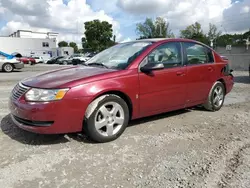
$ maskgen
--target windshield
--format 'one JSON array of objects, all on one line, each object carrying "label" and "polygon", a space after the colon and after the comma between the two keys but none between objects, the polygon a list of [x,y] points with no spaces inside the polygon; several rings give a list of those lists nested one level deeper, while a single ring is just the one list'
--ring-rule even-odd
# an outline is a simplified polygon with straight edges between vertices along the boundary
[{"label": "windshield", "polygon": [[137,41],[135,42],[121,43],[107,49],[99,53],[85,63],[87,65],[91,65],[91,64],[95,65],[100,64],[104,65],[106,67],[114,69],[124,69],[137,57],[150,45],[153,43],[151,42],[145,42]]}]

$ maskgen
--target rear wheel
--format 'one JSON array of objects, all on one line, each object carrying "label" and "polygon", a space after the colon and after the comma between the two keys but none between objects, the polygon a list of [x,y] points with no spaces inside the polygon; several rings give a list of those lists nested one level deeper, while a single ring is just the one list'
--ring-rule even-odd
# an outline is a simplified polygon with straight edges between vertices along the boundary
[{"label": "rear wheel", "polygon": [[13,65],[12,65],[9,63],[5,63],[2,68],[2,69],[4,72],[8,72],[9,73],[13,71],[14,69]]},{"label": "rear wheel", "polygon": [[216,111],[220,110],[224,103],[225,95],[225,88],[223,84],[221,82],[217,81],[213,86],[210,91],[208,98],[205,104],[202,106],[206,107],[204,108],[210,111]]},{"label": "rear wheel", "polygon": [[128,124],[129,118],[129,110],[127,105],[125,101],[116,95],[103,95],[92,102],[89,106],[86,112],[85,117],[85,123],[84,128],[87,135],[93,141],[102,143],[111,141],[116,139],[123,133],[126,128]]}]

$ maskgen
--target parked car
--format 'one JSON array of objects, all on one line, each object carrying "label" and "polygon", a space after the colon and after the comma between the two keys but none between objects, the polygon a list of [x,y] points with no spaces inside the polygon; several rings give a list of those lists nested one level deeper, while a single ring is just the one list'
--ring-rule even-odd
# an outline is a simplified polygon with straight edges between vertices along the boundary
[{"label": "parked car", "polygon": [[64,56],[57,56],[59,57],[54,57],[47,61],[46,63],[49,64],[56,64],[59,59],[64,58]]},{"label": "parked car", "polygon": [[0,71],[6,72],[8,73],[13,72],[14,69],[22,69],[24,66],[23,62],[17,60],[16,58],[8,59],[4,57],[1,57],[0,55]]},{"label": "parked car", "polygon": [[57,64],[65,65],[72,64],[72,60],[75,59],[79,58],[82,56],[79,54],[74,54],[72,55],[63,57],[63,58],[57,60]]},{"label": "parked car", "polygon": [[56,63],[60,65],[65,65],[72,64],[72,56],[68,56],[58,59]]},{"label": "parked car", "polygon": [[36,64],[36,60],[32,57],[24,57],[24,56],[17,59],[25,64],[35,65]]},{"label": "parked car", "polygon": [[87,62],[86,61],[91,58],[89,57],[93,54],[89,54],[91,55],[89,56],[78,54],[72,54],[74,55],[67,56],[63,58],[57,60],[57,64],[64,65],[74,64],[72,65],[82,64],[83,62]]},{"label": "parked car", "polygon": [[228,62],[220,57],[214,50],[203,44],[194,40],[182,39],[145,39],[125,43],[121,43],[107,49],[99,53],[88,61],[82,66],[68,67],[22,80],[14,88],[11,94],[9,105],[13,122],[22,129],[33,132],[43,134],[58,134],[84,131],[91,140],[98,142],[108,142],[118,138],[124,131],[130,120],[158,114],[161,113],[194,106],[198,105],[202,105],[209,111],[219,111],[223,105],[225,97],[232,89],[234,83],[234,79],[231,71],[227,69]]},{"label": "parked car", "polygon": [[249,69],[248,67],[249,71],[249,79],[250,77],[250,62],[249,65]]},{"label": "parked car", "polygon": [[73,65],[83,64],[84,63],[91,58],[85,55],[81,55],[77,57],[73,57],[72,62]]},{"label": "parked car", "polygon": [[86,54],[85,55],[85,56],[90,58],[94,57],[97,53],[98,52],[90,52]]},{"label": "parked car", "polygon": [[32,58],[34,58],[36,63],[39,64],[44,63],[45,62],[43,58],[39,56],[35,56]]}]

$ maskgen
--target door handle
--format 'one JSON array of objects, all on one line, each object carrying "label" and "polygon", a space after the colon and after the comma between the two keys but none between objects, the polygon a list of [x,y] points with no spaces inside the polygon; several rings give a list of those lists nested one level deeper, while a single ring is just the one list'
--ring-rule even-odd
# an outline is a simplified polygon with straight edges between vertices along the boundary
[{"label": "door handle", "polygon": [[184,72],[180,71],[176,72],[176,75],[179,76],[184,76],[186,74]]},{"label": "door handle", "polygon": [[213,68],[212,67],[208,67],[208,69],[211,73],[213,70]]}]

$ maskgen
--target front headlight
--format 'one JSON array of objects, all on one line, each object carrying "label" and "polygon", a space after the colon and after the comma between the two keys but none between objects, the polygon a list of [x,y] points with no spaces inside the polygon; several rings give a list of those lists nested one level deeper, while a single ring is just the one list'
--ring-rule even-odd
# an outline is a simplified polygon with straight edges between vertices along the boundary
[{"label": "front headlight", "polygon": [[45,102],[61,100],[67,92],[70,89],[40,89],[32,88],[25,94],[25,98],[27,101],[38,102]]}]

